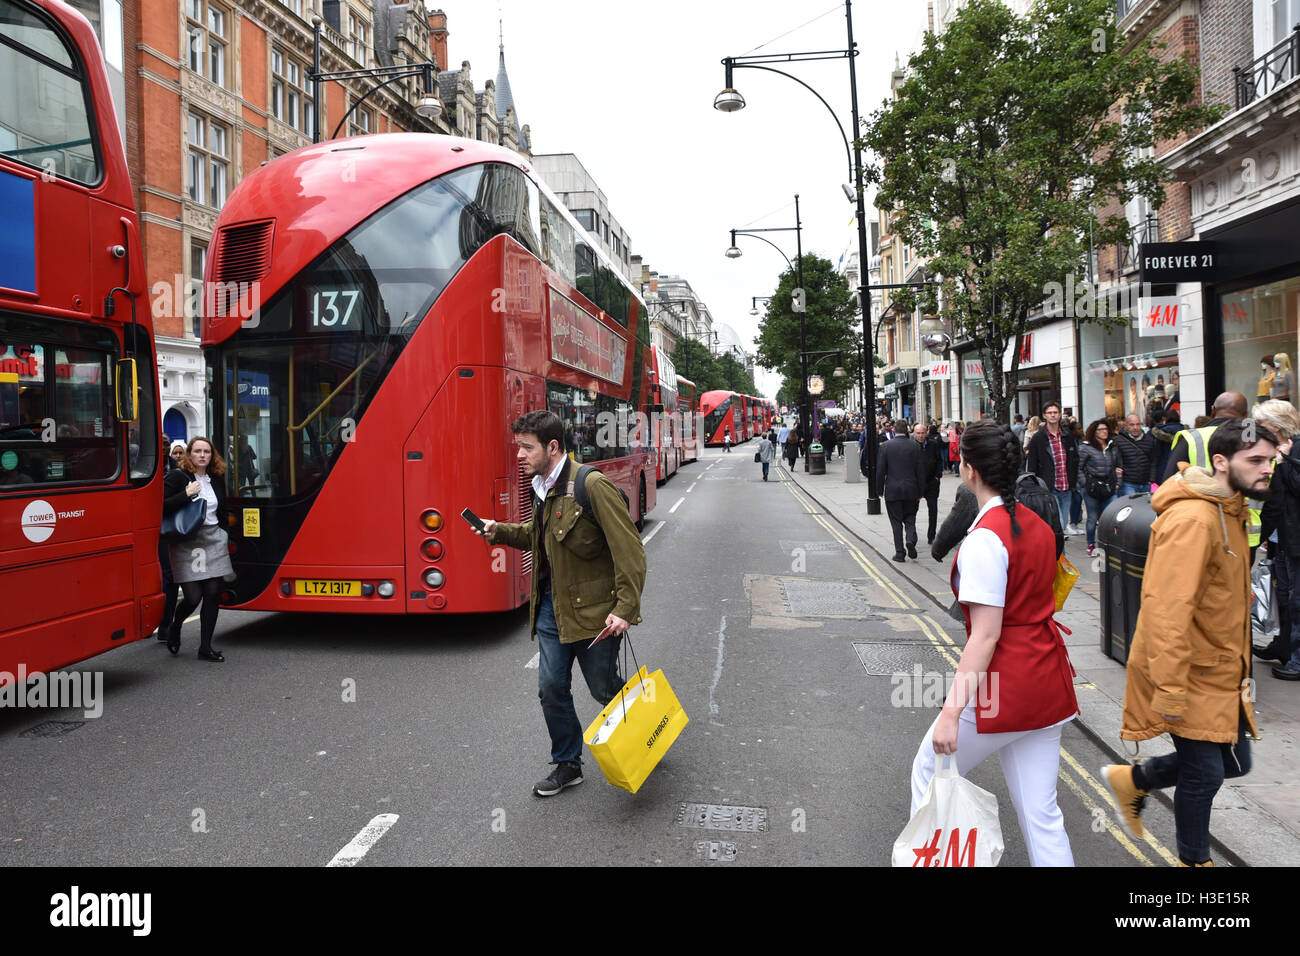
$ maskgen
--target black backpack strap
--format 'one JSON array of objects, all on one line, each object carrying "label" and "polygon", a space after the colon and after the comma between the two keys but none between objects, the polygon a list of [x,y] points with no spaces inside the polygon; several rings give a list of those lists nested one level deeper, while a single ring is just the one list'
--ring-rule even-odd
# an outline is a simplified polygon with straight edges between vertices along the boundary
[{"label": "black backpack strap", "polygon": [[579,466],[573,480],[573,496],[582,510],[582,514],[588,517],[599,526],[599,522],[591,508],[589,495],[586,486],[586,481],[590,473],[597,470],[594,466],[585,464]]}]

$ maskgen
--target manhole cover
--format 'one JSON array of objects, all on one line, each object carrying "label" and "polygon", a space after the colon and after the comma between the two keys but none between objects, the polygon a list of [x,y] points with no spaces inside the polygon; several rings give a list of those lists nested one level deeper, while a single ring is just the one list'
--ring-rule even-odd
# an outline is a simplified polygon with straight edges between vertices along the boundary
[{"label": "manhole cover", "polygon": [[67,721],[49,720],[20,732],[19,737],[52,737],[64,735],[83,726],[84,721]]},{"label": "manhole cover", "polygon": [[679,807],[677,822],[679,826],[704,829],[732,831],[767,832],[767,812],[766,808],[692,803],[682,803]]},{"label": "manhole cover", "polygon": [[717,861],[735,861],[737,854],[737,845],[729,842],[715,841],[700,841],[695,843],[696,855],[706,860]]},{"label": "manhole cover", "polygon": [[[853,647],[868,674],[874,676],[892,676],[898,674],[912,674],[918,662],[924,671],[950,671],[951,665],[929,641],[908,642],[894,641],[890,642],[852,642]],[[959,649],[954,655],[960,654]]]},{"label": "manhole cover", "polygon": [[822,581],[782,579],[783,596],[792,615],[798,617],[824,617],[837,616],[863,618],[873,609],[853,583],[840,581]]},{"label": "manhole cover", "polygon": [[844,545],[835,541],[794,541],[780,540],[780,546],[782,551],[788,555],[796,550],[802,550],[807,553],[825,553],[842,552],[846,550]]}]

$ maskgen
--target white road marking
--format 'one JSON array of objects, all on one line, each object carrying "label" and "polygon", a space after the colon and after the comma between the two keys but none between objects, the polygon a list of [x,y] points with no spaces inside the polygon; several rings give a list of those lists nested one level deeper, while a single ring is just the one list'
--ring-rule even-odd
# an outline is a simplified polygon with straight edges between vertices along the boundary
[{"label": "white road marking", "polygon": [[694,488],[698,482],[698,481],[691,483],[687,490],[687,493],[690,493]]},{"label": "white road marking", "polygon": [[399,815],[389,813],[376,816],[328,863],[326,867],[345,867],[356,866],[373,846],[398,820]]},{"label": "white road marking", "polygon": [[538,669],[540,660],[540,651],[535,653],[525,666],[525,669]]},{"label": "white road marking", "polygon": [[666,522],[660,521],[642,540],[643,546],[649,542],[664,526]]},{"label": "white road marking", "polygon": [[669,510],[670,514],[674,513],[681,504],[686,500],[685,497],[681,497]]},{"label": "white road marking", "polygon": [[718,650],[716,665],[709,693],[709,701],[710,723],[720,726],[713,718],[719,714],[720,709],[715,700],[715,692],[722,675],[724,655],[724,647],[726,619],[724,614],[720,623]]}]

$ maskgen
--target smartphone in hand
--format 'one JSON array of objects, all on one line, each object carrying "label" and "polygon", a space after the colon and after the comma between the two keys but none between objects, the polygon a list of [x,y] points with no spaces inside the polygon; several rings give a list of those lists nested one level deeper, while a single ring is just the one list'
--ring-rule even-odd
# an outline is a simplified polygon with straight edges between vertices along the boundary
[{"label": "smartphone in hand", "polygon": [[469,509],[466,508],[462,510],[461,515],[478,533],[483,534],[485,530],[485,525],[483,520],[476,515]]}]

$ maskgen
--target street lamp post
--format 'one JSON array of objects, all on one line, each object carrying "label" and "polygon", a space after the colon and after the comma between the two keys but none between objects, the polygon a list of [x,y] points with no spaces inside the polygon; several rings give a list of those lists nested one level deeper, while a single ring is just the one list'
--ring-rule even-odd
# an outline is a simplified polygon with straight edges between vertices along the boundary
[{"label": "street lamp post", "polygon": [[[847,377],[847,373],[843,367],[843,355],[842,350],[823,350],[803,353],[805,363],[809,357],[814,359],[814,366],[831,356],[836,356],[836,366],[832,373],[832,377],[837,378]],[[818,424],[814,415],[813,423],[814,433],[810,438],[810,442],[817,437]],[[821,394],[822,389],[818,388],[815,394]]]},{"label": "street lamp post", "polygon": [[[802,266],[801,221],[799,211],[799,195],[795,194],[796,227],[776,227],[752,229],[730,229],[732,243],[725,253],[728,258],[738,258],[743,254],[736,244],[736,236],[748,236],[765,242],[780,253],[796,277],[797,287],[792,294],[792,311],[798,313],[800,325],[801,375],[800,424],[800,438],[811,443],[808,427],[808,401],[807,383],[808,373],[805,354],[807,350],[805,312],[805,290]],[[796,264],[791,262],[780,247],[758,233],[795,231],[797,247]],[[805,472],[811,468],[805,453]]]},{"label": "street lamp post", "polygon": [[335,138],[350,115],[371,95],[401,79],[417,76],[422,76],[424,91],[416,105],[417,114],[426,119],[435,119],[442,115],[443,107],[436,94],[433,75],[436,64],[432,61],[398,66],[328,72],[321,72],[321,28],[323,21],[319,15],[312,18],[313,30],[313,63],[308,75],[312,82],[313,106],[313,143],[321,142],[321,112],[320,83],[364,78],[383,81],[373,86],[346,110],[330,137]]},{"label": "street lamp post", "polygon": [[[853,36],[851,0],[846,0],[847,49],[839,50],[724,58],[725,88],[715,99],[714,107],[724,112],[733,112],[745,107],[745,100],[733,85],[733,71],[740,68],[759,69],[780,74],[802,85],[817,97],[832,115],[844,141],[854,184],[852,189],[846,185],[845,192],[856,202],[859,254],[859,299],[862,313],[864,366],[873,370],[874,354],[870,337],[870,286],[861,147],[856,135],[860,128],[855,68],[856,46]],[[838,117],[823,97],[804,81],[771,65],[839,58],[848,58],[851,99],[852,125],[855,135],[852,146]],[[881,507],[874,478],[877,441],[874,427],[868,427],[866,444],[868,489],[867,513],[873,515],[881,514]],[[864,378],[867,407],[874,410],[875,402],[874,374],[866,374]]]}]

